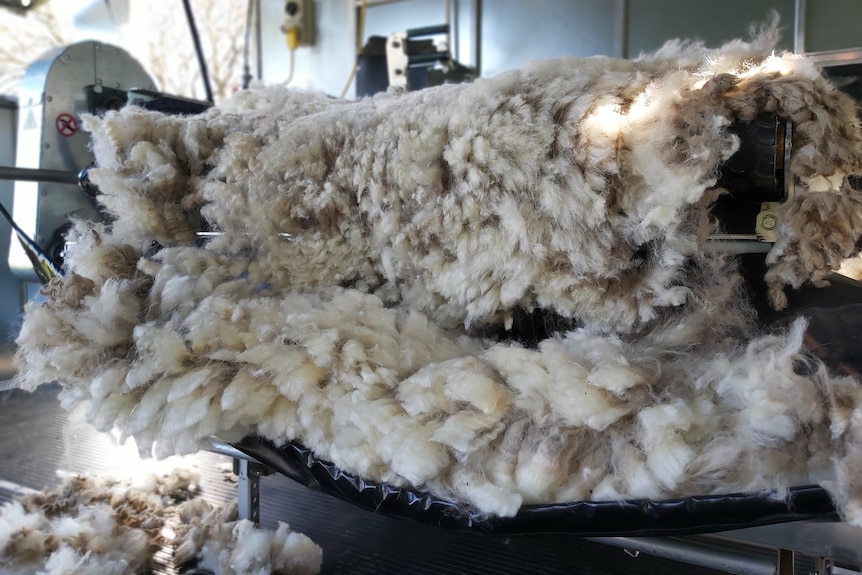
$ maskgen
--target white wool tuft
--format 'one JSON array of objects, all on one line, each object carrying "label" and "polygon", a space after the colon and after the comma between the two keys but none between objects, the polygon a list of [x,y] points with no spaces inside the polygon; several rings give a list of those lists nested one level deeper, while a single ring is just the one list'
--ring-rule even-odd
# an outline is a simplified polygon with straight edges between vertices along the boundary
[{"label": "white wool tuft", "polygon": [[[775,306],[785,305],[784,287],[820,281],[855,251],[862,232],[862,202],[844,176],[862,172],[862,135],[851,100],[834,89],[807,58],[772,54],[773,29],[749,42],[734,41],[716,51],[680,41],[633,61],[602,58],[549,60],[467,85],[450,85],[408,94],[388,93],[353,103],[276,87],[256,88],[196,117],[170,117],[133,108],[85,119],[100,167],[90,171],[111,220],[107,225],[79,223],[65,278],[52,281],[47,304],[28,304],[19,339],[19,379],[28,390],[48,380],[62,382],[64,406],[90,403],[89,416],[102,430],[117,425],[147,453],[159,456],[192,451],[211,434],[232,440],[254,432],[278,443],[294,441],[366,479],[416,487],[488,513],[513,516],[522,504],[646,497],[660,498],[746,490],[783,490],[794,484],[827,481],[847,520],[860,524],[860,382],[831,374],[804,349],[801,322],[782,332],[756,335],[735,263],[701,249],[716,225],[708,215],[721,165],[740,147],[730,123],[773,110],[796,126],[790,166],[799,194],[785,204],[766,279]],[[523,313],[556,313],[570,323],[534,347],[484,337],[494,326],[509,327]],[[199,247],[194,234],[204,228],[222,233]],[[236,534],[265,547],[263,535],[242,529]],[[211,550],[214,565],[225,552]]]},{"label": "white wool tuft", "polygon": [[292,532],[286,523],[280,522],[277,531],[273,532],[261,530],[248,520],[239,520],[230,528],[223,527],[216,536],[208,539],[201,552],[202,557],[199,566],[220,575],[236,575],[266,573],[286,575],[313,575],[319,572],[322,562],[322,550],[309,538],[303,534]]}]

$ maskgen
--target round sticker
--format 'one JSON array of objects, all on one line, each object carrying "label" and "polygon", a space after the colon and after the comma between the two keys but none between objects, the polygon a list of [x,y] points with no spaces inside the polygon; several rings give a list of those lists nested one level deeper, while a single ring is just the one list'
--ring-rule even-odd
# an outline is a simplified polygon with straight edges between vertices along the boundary
[{"label": "round sticker", "polygon": [[63,113],[57,116],[55,120],[55,126],[59,134],[65,137],[70,137],[75,135],[78,130],[78,122],[71,114]]}]

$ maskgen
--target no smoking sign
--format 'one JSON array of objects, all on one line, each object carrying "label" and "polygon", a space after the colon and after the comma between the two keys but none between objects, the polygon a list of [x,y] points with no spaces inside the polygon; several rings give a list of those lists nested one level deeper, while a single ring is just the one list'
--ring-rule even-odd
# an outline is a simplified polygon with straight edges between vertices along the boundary
[{"label": "no smoking sign", "polygon": [[55,120],[55,127],[58,133],[65,137],[70,137],[75,135],[78,130],[78,122],[71,114],[65,113],[60,113]]}]

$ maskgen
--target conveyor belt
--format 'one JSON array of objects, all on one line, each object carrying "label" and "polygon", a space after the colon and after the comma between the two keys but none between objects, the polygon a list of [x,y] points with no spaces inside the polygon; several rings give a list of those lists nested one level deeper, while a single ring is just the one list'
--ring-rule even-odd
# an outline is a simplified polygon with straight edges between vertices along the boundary
[{"label": "conveyor belt", "polygon": [[[623,551],[568,535],[540,535],[520,537],[494,537],[448,531],[375,515],[329,496],[303,487],[280,475],[261,478],[261,524],[273,528],[280,519],[314,539],[324,550],[323,574],[461,574],[465,575],[541,573],[545,575],[564,574],[672,573],[676,575],[700,574],[709,575],[718,572],[677,563],[642,554],[635,558]],[[58,482],[62,473],[127,473],[136,469],[158,471],[158,463],[151,461],[132,461],[131,446],[118,446],[109,434],[101,434],[84,425],[69,424],[70,417],[58,406],[56,387],[44,387],[32,394],[15,390],[0,392],[0,502],[8,501],[17,487],[38,489]],[[225,472],[231,465],[227,458],[210,453],[201,453],[182,461],[182,465],[195,467],[200,471],[203,494],[212,503],[221,504],[235,497],[234,486]],[[163,563],[154,573],[175,574],[168,553],[160,553]]]}]

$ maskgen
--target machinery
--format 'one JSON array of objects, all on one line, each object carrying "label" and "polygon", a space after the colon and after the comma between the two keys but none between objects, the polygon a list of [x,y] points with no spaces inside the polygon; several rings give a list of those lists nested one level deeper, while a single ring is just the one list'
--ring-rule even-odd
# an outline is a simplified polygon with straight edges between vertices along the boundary
[{"label": "machinery", "polygon": [[416,90],[445,83],[458,83],[473,80],[475,75],[474,71],[452,59],[449,48],[448,25],[438,25],[393,33],[386,38],[371,36],[358,57],[357,80],[357,97],[368,96],[390,88],[400,88],[408,90]]},{"label": "machinery", "polygon": [[[127,91],[136,87],[155,89],[154,83],[142,66],[121,49],[94,42],[84,42],[53,51],[31,65],[21,82],[16,165],[18,169],[30,170],[31,181],[16,181],[13,217],[17,224],[56,262],[60,260],[69,217],[99,218],[93,199],[77,187],[77,174],[91,162],[87,147],[88,137],[79,124],[81,113],[94,113],[124,105]],[[22,280],[35,280],[29,257],[16,242],[9,255],[10,270]],[[16,177],[21,178],[29,173],[21,171]]]},{"label": "machinery", "polygon": [[[29,251],[24,244],[13,242],[8,265],[18,279],[29,282],[45,279],[34,270],[33,251],[58,268],[62,263],[65,231],[70,217],[101,219],[86,178],[86,169],[91,161],[87,137],[79,124],[80,113],[98,114],[130,104],[172,113],[200,113],[209,103],[161,94],[142,66],[121,49],[90,40],[54,51],[31,65],[22,83],[18,118],[16,166],[0,167],[0,179],[16,179],[13,220],[35,244]],[[698,542],[628,537],[632,535],[658,534],[670,529],[661,520],[685,524],[674,512],[684,505],[688,513],[700,503],[700,515],[689,515],[688,531],[704,531],[702,521],[726,528],[791,519],[829,518],[830,503],[820,493],[802,491],[795,495],[794,509],[762,499],[748,501],[752,508],[723,522],[717,518],[727,501],[677,501],[665,509],[620,506],[615,521],[642,521],[643,529],[631,529],[625,538],[609,538],[615,531],[611,523],[602,528],[594,523],[595,506],[584,508],[581,520],[594,522],[573,530],[612,545],[711,567],[754,573],[772,572],[768,561],[729,562],[719,550],[741,542],[779,550],[774,568],[780,573],[793,573],[793,552],[783,548],[795,524],[777,526],[736,535],[714,535]],[[769,249],[777,223],[775,207],[794,193],[785,166],[792,140],[792,126],[769,114],[752,123],[733,127],[742,139],[742,149],[726,166],[721,183],[733,192],[715,208],[727,230],[715,239],[717,248],[743,254],[756,254],[755,263]],[[245,517],[259,519],[259,477],[273,469],[306,484],[357,502],[363,507],[467,531],[475,525],[456,521],[443,502],[412,492],[364,482],[298,449],[279,450],[252,439],[234,446],[214,440],[210,449],[234,458],[240,481],[240,504]],[[470,80],[470,70],[450,60],[447,46],[426,39],[447,31],[436,25],[369,41],[360,57],[357,78],[357,94],[368,95],[391,86],[416,89],[445,82]],[[828,558],[853,559],[845,547],[858,544],[853,533],[838,523],[819,524],[816,542],[798,542],[799,547],[811,544],[818,574],[836,572]],[[500,533],[525,532],[530,529],[530,522],[513,526],[502,523],[496,527]],[[838,303],[853,301],[858,295],[858,286],[847,284]],[[554,521],[553,510],[532,516]]]},{"label": "machinery", "polygon": [[[22,82],[18,118],[16,167],[0,167],[0,178],[17,180],[15,184],[13,220],[23,233],[30,237],[56,266],[60,267],[70,218],[100,219],[86,175],[86,168],[92,161],[88,146],[88,136],[80,127],[80,117],[82,113],[98,114],[130,104],[171,113],[196,113],[206,108],[208,103],[162,94],[156,91],[155,83],[138,62],[122,49],[93,41],[86,41],[50,52],[29,66]],[[32,256],[20,242],[13,242],[9,256],[10,270],[22,281],[38,280],[32,264]]]}]

